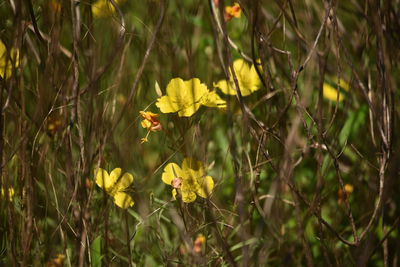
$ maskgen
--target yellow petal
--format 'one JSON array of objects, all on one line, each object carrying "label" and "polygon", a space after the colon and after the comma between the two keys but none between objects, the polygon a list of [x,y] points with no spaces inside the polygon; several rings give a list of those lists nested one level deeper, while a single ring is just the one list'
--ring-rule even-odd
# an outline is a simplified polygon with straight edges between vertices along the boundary
[{"label": "yellow petal", "polygon": [[157,99],[156,105],[160,110],[163,113],[172,113],[177,112],[181,109],[180,108],[177,102],[169,97],[170,96],[163,96]]},{"label": "yellow petal", "polygon": [[[96,174],[96,184],[101,188],[102,188],[108,192],[113,185],[114,185],[115,181],[112,181],[107,171],[101,168],[99,168]],[[95,171],[96,173],[96,170]]]},{"label": "yellow petal", "polygon": [[[118,176],[117,177],[117,181],[115,184],[113,189],[112,189],[115,193],[121,191],[125,190],[127,188],[132,184],[134,180],[133,176],[129,173],[124,173],[121,177],[121,172],[116,171],[115,173],[117,173],[114,175],[120,175]],[[120,168],[116,168],[111,172],[110,176],[111,178],[114,174],[114,170],[120,170]]]},{"label": "yellow petal", "polygon": [[110,175],[103,169],[99,168],[99,169],[96,175],[96,183],[99,187],[103,188],[106,192],[112,196],[113,196],[118,192],[122,190],[124,190],[132,184],[134,179],[132,175],[128,173],[126,173],[122,176],[121,177],[121,172],[122,172],[120,168],[115,168],[110,174]]},{"label": "yellow petal", "polygon": [[111,16],[115,11],[115,9],[111,2],[107,0],[98,0],[92,4],[92,12],[94,17],[99,17],[97,18]]},{"label": "yellow petal", "polygon": [[221,99],[218,94],[214,91],[210,92],[210,94],[209,92],[203,100],[203,105],[207,106],[208,107],[212,107],[223,108],[221,109],[226,108],[227,104],[225,100]]},{"label": "yellow petal", "polygon": [[261,88],[262,84],[262,83],[258,74],[256,68],[258,68],[260,72],[260,74],[262,73],[262,69],[261,65],[255,66],[256,65],[252,65],[250,69],[250,71],[248,75],[249,84],[249,88],[250,88],[252,92],[256,91]]},{"label": "yellow petal", "polygon": [[186,203],[189,203],[195,201],[197,196],[196,195],[194,191],[190,190],[183,190],[182,188],[181,192],[182,196],[182,201]]},{"label": "yellow petal", "polygon": [[3,42],[0,40],[0,55],[2,59],[3,56],[6,52],[6,48]]},{"label": "yellow petal", "polygon": [[13,187],[11,187],[8,189],[9,193],[9,201],[12,201],[14,196],[15,192]]},{"label": "yellow petal", "polygon": [[[202,100],[209,92],[207,86],[201,82],[197,77],[187,81],[183,81],[183,88],[178,89],[183,92],[181,97],[182,109],[178,113],[179,116],[184,117],[190,117],[200,108],[202,104]],[[180,79],[179,83],[175,83],[182,87],[181,79]]]},{"label": "yellow petal", "polygon": [[185,158],[182,164],[182,168],[185,174],[186,174],[183,178],[182,186],[182,190],[191,190],[194,192],[198,191],[200,186],[198,182],[199,180],[204,179],[201,177],[204,177],[205,173],[203,162],[197,160],[192,158]]},{"label": "yellow petal", "polygon": [[[242,59],[238,59],[234,61],[233,66],[239,86],[240,91],[242,96],[247,96],[261,88],[261,81],[256,70],[254,65],[250,66]],[[236,95],[236,91],[234,87],[235,86],[232,73],[230,73],[230,80],[226,81],[222,80],[213,85],[220,89],[224,93],[230,95]]]},{"label": "yellow petal", "polygon": [[[13,199],[15,192],[13,187],[9,187],[8,190],[8,200],[11,202]],[[1,187],[1,198],[5,198],[6,197],[5,195],[5,191],[3,187]]]},{"label": "yellow petal", "polygon": [[9,77],[8,73],[6,64],[10,64],[9,60],[8,62],[7,59],[7,53],[6,48],[3,42],[0,39],[0,75],[2,78],[7,77]]},{"label": "yellow petal", "polygon": [[333,77],[329,76],[328,75],[328,80],[330,80],[333,88],[334,87],[336,88],[338,85],[340,88],[340,89],[348,92],[350,90],[350,86],[345,80],[341,78],[339,80],[338,76]]},{"label": "yellow petal", "polygon": [[174,78],[168,83],[166,91],[167,91],[167,95],[177,103],[186,104],[190,104],[194,103],[199,102],[204,95],[208,93],[207,85],[201,83],[201,82],[198,78],[194,78],[184,82],[181,78]]},{"label": "yellow petal", "polygon": [[[327,83],[324,83],[323,86],[323,96],[327,99],[332,101],[336,101],[338,99],[339,102],[343,101],[344,98],[342,94],[338,91],[337,92],[337,88],[333,88],[332,86]],[[339,98],[338,96],[339,93]]]},{"label": "yellow petal", "polygon": [[198,103],[200,104],[201,99],[209,93],[209,91],[206,85],[202,83],[201,82],[198,78],[193,78],[193,79],[186,81],[184,81],[185,86],[185,90],[187,91],[186,95],[187,95],[189,104],[190,103]]},{"label": "yellow petal", "polygon": [[146,129],[150,129],[152,125],[151,121],[150,121],[146,119],[145,119],[141,121],[141,126]]},{"label": "yellow petal", "polygon": [[250,72],[250,69],[248,65],[245,61],[246,60],[240,59],[238,59],[233,62],[233,67],[237,76],[240,76],[237,78],[242,78]]},{"label": "yellow petal", "polygon": [[199,187],[196,193],[201,197],[206,198],[211,194],[214,187],[214,182],[211,176],[205,176],[207,177],[202,177],[197,179],[197,181],[199,185]]},{"label": "yellow petal", "polygon": [[178,190],[174,189],[172,191],[172,196],[175,201],[176,199],[177,191]]},{"label": "yellow petal", "polygon": [[11,49],[9,55],[8,54],[5,46],[3,42],[0,39],[0,76],[3,78],[8,78],[12,75],[13,63],[15,68],[19,66],[19,51],[14,49]]},{"label": "yellow petal", "polygon": [[255,68],[253,64],[250,68],[249,66],[243,59],[239,59],[234,62],[234,69],[236,73],[240,88],[240,89],[242,96],[247,96],[261,88],[261,81]]},{"label": "yellow petal", "polygon": [[5,62],[4,62],[6,58],[6,51],[7,53],[6,47],[2,41],[0,39],[0,67],[4,67]]},{"label": "yellow petal", "polygon": [[186,171],[190,169],[195,170],[203,170],[204,172],[204,167],[203,162],[202,162],[190,157],[185,157],[182,163],[182,168],[185,172]]},{"label": "yellow petal", "polygon": [[345,91],[349,91],[350,90],[350,86],[345,80],[341,79],[339,79],[338,82],[340,87],[344,89]]},{"label": "yellow petal", "polygon": [[236,92],[233,86],[232,82],[224,80],[220,80],[219,82],[215,83],[214,82],[214,87],[219,88],[224,94],[231,95],[236,95]]},{"label": "yellow petal", "polygon": [[200,108],[201,104],[199,103],[193,103],[182,109],[178,112],[178,116],[183,117],[190,117]]},{"label": "yellow petal", "polygon": [[134,202],[132,198],[129,194],[122,192],[117,192],[114,196],[114,203],[119,207],[125,209],[134,205]]},{"label": "yellow petal", "polygon": [[168,83],[166,91],[167,91],[167,95],[159,98],[156,105],[160,110],[161,112],[166,113],[178,112],[178,115],[182,117],[189,117],[193,115],[200,107],[202,103],[202,98],[206,96],[209,92],[206,85],[201,83],[199,79],[195,78],[184,82],[181,78],[174,78]]},{"label": "yellow petal", "polygon": [[166,90],[168,97],[169,97],[178,104],[182,104],[185,103],[186,99],[188,96],[188,91],[186,87],[185,82],[180,78],[173,78],[175,79],[171,79],[168,85]]},{"label": "yellow petal", "polygon": [[167,164],[162,175],[162,181],[167,184],[170,185],[171,185],[174,178],[179,177],[183,177],[183,173],[181,168],[175,163],[170,163],[168,164]]}]

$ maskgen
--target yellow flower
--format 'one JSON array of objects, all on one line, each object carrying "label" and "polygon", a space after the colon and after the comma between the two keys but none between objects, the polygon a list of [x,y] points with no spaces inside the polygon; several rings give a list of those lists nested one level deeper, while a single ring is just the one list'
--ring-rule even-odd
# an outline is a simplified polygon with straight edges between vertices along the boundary
[{"label": "yellow flower", "polygon": [[173,113],[178,112],[178,116],[183,117],[191,117],[202,105],[210,107],[226,108],[226,102],[219,97],[215,92],[210,92],[205,84],[201,83],[197,77],[187,81],[184,81],[180,78],[173,78],[166,87],[167,95],[161,97],[157,100],[156,105],[162,113]]},{"label": "yellow flower", "polygon": [[9,55],[3,42],[0,39],[0,76],[4,79],[6,79],[10,77],[12,73],[13,66],[13,64],[16,69],[19,65],[19,51],[17,50],[11,49]]},{"label": "yellow flower", "polygon": [[206,175],[203,163],[192,158],[185,158],[182,164],[182,168],[175,163],[169,163],[164,169],[162,176],[162,181],[167,184],[173,186],[172,195],[175,200],[177,194],[180,194],[183,202],[189,203],[195,201],[198,195],[203,198],[207,198],[212,192],[214,186],[214,182],[212,177]]},{"label": "yellow flower", "polygon": [[225,8],[225,12],[224,17],[225,21],[229,21],[230,20],[234,17],[236,18],[240,18],[241,14],[241,8],[239,4],[235,2],[233,6],[226,6]]},{"label": "yellow flower", "polygon": [[[323,96],[327,99],[333,101],[337,101],[342,102],[344,99],[345,92],[347,92],[351,89],[348,83],[342,79],[338,79],[337,77],[332,79],[334,81],[330,83],[324,81],[323,88]],[[339,91],[337,91],[338,87],[339,84]],[[339,98],[338,96],[339,93]]]},{"label": "yellow flower", "polygon": [[[8,190],[8,198],[10,202],[12,201],[15,194],[14,188],[13,187],[9,187]],[[1,198],[4,198],[5,196],[5,191],[3,187],[1,189]]]},{"label": "yellow flower", "polygon": [[[110,0],[98,0],[92,4],[92,13],[94,17],[99,18],[103,17],[107,17],[111,16],[115,11],[115,7],[112,4]],[[119,0],[114,0],[116,4],[119,4],[123,1]]]},{"label": "yellow flower", "polygon": [[64,266],[64,263],[65,255],[61,254],[57,254],[56,257],[51,260],[47,263],[47,267],[59,267]]},{"label": "yellow flower", "polygon": [[[260,89],[261,87],[261,81],[256,70],[254,65],[249,66],[243,59],[238,59],[234,61],[233,66],[239,85],[242,96],[247,96]],[[214,87],[218,88],[225,94],[232,95],[236,95],[235,85],[232,74],[230,72],[230,80],[228,81],[224,80],[214,83]]]},{"label": "yellow flower", "polygon": [[129,173],[125,173],[121,176],[122,172],[121,168],[115,168],[109,175],[106,170],[99,168],[95,174],[96,184],[100,187],[106,191],[106,193],[114,198],[114,203],[121,208],[125,209],[129,207],[134,205],[134,202],[131,196],[125,192],[128,187],[132,184],[134,180],[133,176]]}]

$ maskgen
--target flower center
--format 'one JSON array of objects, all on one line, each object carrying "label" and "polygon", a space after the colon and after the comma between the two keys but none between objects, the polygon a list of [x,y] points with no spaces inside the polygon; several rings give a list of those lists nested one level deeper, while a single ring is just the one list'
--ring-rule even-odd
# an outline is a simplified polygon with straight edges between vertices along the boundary
[{"label": "flower center", "polygon": [[171,183],[172,187],[177,189],[181,187],[182,182],[182,178],[178,177],[175,177],[172,181]]}]

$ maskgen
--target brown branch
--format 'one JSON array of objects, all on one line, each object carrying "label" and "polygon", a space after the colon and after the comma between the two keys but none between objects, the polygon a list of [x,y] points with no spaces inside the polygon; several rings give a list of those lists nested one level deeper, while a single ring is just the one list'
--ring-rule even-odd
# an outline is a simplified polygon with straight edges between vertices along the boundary
[{"label": "brown branch", "polygon": [[127,100],[123,106],[112,127],[113,131],[117,126],[121,120],[127,109],[133,100],[134,95],[135,96],[139,82],[143,73],[149,57],[155,43],[157,35],[161,28],[164,20],[166,8],[166,5],[165,0],[162,0],[161,3],[159,19],[156,26],[150,41],[148,45],[144,56],[142,60],[142,62],[136,74],[135,79],[129,93]]}]

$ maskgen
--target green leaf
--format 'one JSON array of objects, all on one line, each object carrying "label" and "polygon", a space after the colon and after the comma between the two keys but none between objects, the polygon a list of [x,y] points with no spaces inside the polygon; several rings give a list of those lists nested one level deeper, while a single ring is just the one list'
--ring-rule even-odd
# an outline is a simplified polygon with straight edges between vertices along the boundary
[{"label": "green leaf", "polygon": [[233,251],[243,247],[243,246],[247,246],[255,243],[257,243],[261,240],[258,238],[254,237],[249,239],[244,242],[240,242],[234,245],[230,248],[230,251]]},{"label": "green leaf", "polygon": [[321,173],[324,175],[326,175],[326,173],[329,169],[330,166],[332,162],[332,160],[330,156],[331,155],[325,155],[323,161],[321,169]]},{"label": "green leaf", "polygon": [[353,125],[356,115],[357,114],[353,111],[351,111],[350,110],[349,115],[342,129],[339,134],[339,144],[340,146],[344,146],[348,139],[352,130]]},{"label": "green leaf", "polygon": [[368,107],[365,105],[364,105],[360,107],[356,114],[356,116],[354,120],[354,125],[352,135],[356,135],[359,131],[362,126],[364,125],[368,112]]},{"label": "green leaf", "polygon": [[102,260],[101,249],[102,237],[100,234],[99,236],[95,238],[91,245],[91,266],[94,267],[101,267],[102,265],[101,258]]},{"label": "green leaf", "polygon": [[347,119],[339,135],[339,142],[340,146],[344,146],[348,139],[352,136],[356,135],[359,131],[361,127],[365,122],[368,110],[367,106],[363,105],[356,111],[350,111]]},{"label": "green leaf", "polygon": [[159,265],[158,265],[156,261],[152,256],[152,255],[147,254],[145,257],[145,262],[144,266],[146,267],[155,266],[161,266]]}]

